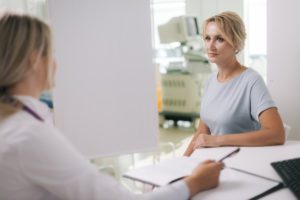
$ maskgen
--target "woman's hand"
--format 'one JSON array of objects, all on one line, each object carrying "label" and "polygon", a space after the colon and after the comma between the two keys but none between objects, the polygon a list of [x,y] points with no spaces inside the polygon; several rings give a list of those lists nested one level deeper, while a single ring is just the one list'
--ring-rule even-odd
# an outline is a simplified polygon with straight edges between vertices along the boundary
[{"label": "woman's hand", "polygon": [[202,134],[200,133],[197,138],[196,138],[194,142],[193,149],[195,149],[203,147],[216,147],[221,145],[218,143],[219,139],[219,136],[214,136],[206,134]]},{"label": "woman's hand", "polygon": [[190,156],[193,152],[195,148],[194,149],[195,142],[197,138],[199,135],[200,134],[205,134],[210,135],[211,133],[209,129],[205,123],[201,120],[198,127],[197,131],[194,135],[185,152],[184,151],[184,156]]}]

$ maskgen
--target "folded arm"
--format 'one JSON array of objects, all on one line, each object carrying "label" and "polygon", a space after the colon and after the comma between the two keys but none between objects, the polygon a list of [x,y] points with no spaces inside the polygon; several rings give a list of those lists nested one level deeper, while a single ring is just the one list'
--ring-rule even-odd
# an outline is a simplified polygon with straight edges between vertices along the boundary
[{"label": "folded arm", "polygon": [[261,129],[256,131],[242,133],[236,134],[228,134],[215,136],[207,134],[210,133],[201,127],[207,127],[203,122],[199,125],[199,129],[203,130],[203,132],[197,131],[184,155],[188,156],[192,154],[192,153],[195,148],[204,147],[229,146],[257,146],[278,145],[283,144],[285,140],[285,136],[283,124],[279,114],[276,108],[270,108],[260,113],[259,119],[261,127]]}]

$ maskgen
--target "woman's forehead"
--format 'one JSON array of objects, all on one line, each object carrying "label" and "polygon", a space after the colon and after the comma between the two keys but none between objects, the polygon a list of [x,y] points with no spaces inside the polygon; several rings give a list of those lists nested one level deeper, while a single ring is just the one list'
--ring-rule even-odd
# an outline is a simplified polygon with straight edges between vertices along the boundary
[{"label": "woman's forehead", "polygon": [[222,32],[217,24],[218,23],[213,22],[209,22],[206,26],[204,30],[204,35],[220,35],[218,36],[222,35],[221,36],[223,35]]}]

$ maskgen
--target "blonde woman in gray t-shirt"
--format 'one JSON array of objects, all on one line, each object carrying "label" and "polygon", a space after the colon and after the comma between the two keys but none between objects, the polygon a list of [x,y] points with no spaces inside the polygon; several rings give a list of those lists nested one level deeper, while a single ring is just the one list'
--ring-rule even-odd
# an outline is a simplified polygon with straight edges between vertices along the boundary
[{"label": "blonde woman in gray t-shirt", "polygon": [[194,149],[202,147],[233,146],[253,146],[276,145],[283,144],[285,140],[283,124],[281,118],[265,84],[263,80],[259,74],[253,70],[241,65],[235,55],[243,49],[246,36],[245,29],[242,19],[236,13],[230,12],[223,12],[204,21],[203,28],[203,36],[206,50],[210,62],[215,63],[218,67],[218,72],[212,74],[208,80],[202,102],[200,115],[201,121],[197,131],[184,154],[187,156],[191,155]]}]

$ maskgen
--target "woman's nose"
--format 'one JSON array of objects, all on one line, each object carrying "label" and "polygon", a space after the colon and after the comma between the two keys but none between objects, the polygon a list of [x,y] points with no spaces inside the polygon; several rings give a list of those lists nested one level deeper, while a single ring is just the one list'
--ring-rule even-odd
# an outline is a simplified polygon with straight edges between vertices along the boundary
[{"label": "woman's nose", "polygon": [[212,40],[208,41],[206,45],[208,51],[209,50],[215,50],[216,49],[215,44],[216,43]]}]

